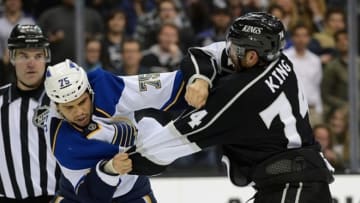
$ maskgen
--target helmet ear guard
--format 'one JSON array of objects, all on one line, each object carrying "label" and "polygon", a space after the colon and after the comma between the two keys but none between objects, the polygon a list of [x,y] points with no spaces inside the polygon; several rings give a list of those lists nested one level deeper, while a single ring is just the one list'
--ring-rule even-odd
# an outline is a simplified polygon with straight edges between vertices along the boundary
[{"label": "helmet ear guard", "polygon": [[47,70],[44,84],[45,86],[46,93],[50,99],[57,103],[65,103],[70,102],[77,99],[88,90],[92,97],[93,91],[88,81],[87,75],[83,68],[79,66],[75,63],[68,59],[64,60],[66,61],[57,64],[53,66],[49,66]]}]

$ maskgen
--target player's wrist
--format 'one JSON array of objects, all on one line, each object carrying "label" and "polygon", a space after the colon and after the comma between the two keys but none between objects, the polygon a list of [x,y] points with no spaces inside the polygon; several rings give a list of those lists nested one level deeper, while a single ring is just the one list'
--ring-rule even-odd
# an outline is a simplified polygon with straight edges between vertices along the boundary
[{"label": "player's wrist", "polygon": [[208,85],[211,89],[213,85],[211,80],[207,77],[203,75],[199,74],[195,74],[191,76],[188,81],[187,85],[189,85],[195,82],[196,81],[201,80],[205,82],[207,82]]},{"label": "player's wrist", "polygon": [[113,166],[113,159],[111,159],[107,161],[103,161],[103,162],[100,167],[100,170],[110,175],[119,175],[119,174]]},{"label": "player's wrist", "polygon": [[113,173],[106,172],[104,168],[105,166],[108,162],[107,160],[105,161],[106,160],[99,162],[96,167],[96,173],[98,177],[99,177],[101,181],[111,186],[117,187],[120,184],[121,180],[121,175],[120,175],[117,173],[111,174]]}]

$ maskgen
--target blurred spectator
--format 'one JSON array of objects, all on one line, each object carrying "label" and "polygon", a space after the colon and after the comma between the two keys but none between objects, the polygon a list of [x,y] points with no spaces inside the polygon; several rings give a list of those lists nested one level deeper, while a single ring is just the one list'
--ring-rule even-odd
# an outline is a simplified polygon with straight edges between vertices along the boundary
[{"label": "blurred spectator", "polygon": [[101,61],[101,57],[100,59],[101,53],[102,45],[100,40],[98,38],[94,37],[90,37],[86,39],[85,48],[85,63],[84,68],[86,71],[90,71],[95,69],[98,68],[103,68]]},{"label": "blurred spectator", "polygon": [[185,10],[190,22],[195,35],[206,29],[210,26],[210,7],[211,3],[208,3],[211,1],[201,0],[187,0],[185,4]]},{"label": "blurred spectator", "polygon": [[297,24],[291,31],[292,35],[293,47],[290,48],[284,51],[284,54],[287,55],[293,64],[294,70],[297,74],[302,83],[309,107],[309,117],[311,125],[314,125],[322,122],[322,116],[323,110],[321,96],[320,86],[322,78],[322,67],[320,58],[309,50],[308,47],[310,41],[311,35],[309,28],[303,24]]},{"label": "blurred spectator", "polygon": [[301,20],[310,28],[312,32],[318,32],[322,31],[324,26],[323,23],[326,11],[326,7],[325,0],[297,0],[297,5],[299,16],[301,16]]},{"label": "blurred spectator", "polygon": [[314,31],[322,31],[324,28],[324,20],[327,8],[326,9],[326,4],[325,0],[307,0],[307,4],[311,13],[312,22],[315,29]]},{"label": "blurred spectator", "polygon": [[[61,62],[67,58],[75,61],[75,21],[75,17],[74,0],[62,0],[62,4],[58,6],[53,7],[41,14],[38,20],[38,22],[41,27],[47,35],[49,39],[52,56],[52,60],[51,63],[54,64]],[[84,8],[84,16],[85,38],[89,36],[101,35],[103,32],[103,22],[101,17],[98,12],[92,9],[88,8]]]},{"label": "blurred spectator", "polygon": [[258,12],[263,10],[263,1],[259,0],[243,0],[242,3],[243,6],[242,15],[250,12]]},{"label": "blurred spectator", "polygon": [[178,68],[178,66],[183,56],[183,54],[178,44],[179,42],[179,32],[177,26],[169,23],[167,23],[162,25],[159,31],[158,38],[158,43],[154,45],[149,49],[144,52],[144,56],[141,63],[144,66],[149,67],[149,72],[163,72],[172,71]]},{"label": "blurred spectator", "polygon": [[286,30],[290,29],[290,28],[295,26],[299,20],[298,9],[295,0],[272,0],[271,3],[272,4],[276,4],[283,8],[285,15],[283,19],[283,22]]},{"label": "blurred spectator", "polygon": [[[115,8],[119,7],[119,1],[119,0],[85,0],[85,6],[91,8],[95,10],[100,14],[102,18],[106,18],[106,17],[111,10]],[[123,0],[120,1],[121,3]]]},{"label": "blurred spectator", "polygon": [[5,0],[3,1],[4,5],[4,12],[2,16],[0,18],[0,28],[1,26],[0,33],[0,57],[1,59],[4,55],[5,51],[7,48],[7,40],[13,27],[17,24],[33,24],[35,23],[33,18],[29,16],[26,16],[22,9],[22,4],[23,4],[22,0]]},{"label": "blurred spectator", "polygon": [[124,39],[124,40],[121,45],[121,51],[123,62],[120,71],[113,73],[120,75],[135,75],[140,74],[149,73],[149,68],[145,67],[141,65],[141,61],[142,57],[141,48],[140,42],[135,39],[130,38],[128,39]]},{"label": "blurred spectator", "polygon": [[343,3],[345,2],[342,0],[327,0],[327,4],[328,8],[342,8],[344,10],[346,9],[347,3]]},{"label": "blurred spectator", "polygon": [[[344,106],[348,105],[348,50],[349,44],[347,32],[343,29],[335,34],[336,47],[338,55],[324,67],[324,72],[323,79],[321,85],[321,89],[324,106],[325,114],[328,118],[328,114],[331,109],[335,109]],[[360,72],[360,63],[358,60],[358,67]]]},{"label": "blurred spectator", "polygon": [[235,18],[240,17],[242,14],[243,16],[243,8],[244,10],[243,6],[242,1],[236,0],[228,0],[229,4],[229,7],[231,11],[231,15]]},{"label": "blurred spectator", "polygon": [[35,18],[33,19],[38,19],[39,16],[46,10],[52,7],[56,6],[61,3],[62,0],[50,0],[52,1],[46,0],[23,0],[23,8],[24,12],[29,14],[33,16]]},{"label": "blurred spectator", "polygon": [[333,147],[333,143],[332,138],[333,140],[333,135],[329,126],[325,124],[318,124],[313,127],[313,133],[316,140],[317,141],[318,141],[321,146],[321,150],[325,157],[331,164],[335,169],[335,172],[341,172],[344,170],[343,161],[339,155],[334,151]]},{"label": "blurred spectator", "polygon": [[343,160],[345,168],[348,167],[349,161],[349,131],[348,126],[349,128],[348,121],[348,106],[343,106],[343,107],[332,109],[328,123],[331,130],[333,134],[333,140],[332,138],[334,151],[339,155],[341,160]]},{"label": "blurred spectator", "polygon": [[10,63],[9,51],[7,48],[3,56],[0,61],[0,87],[6,84],[13,82],[15,82],[15,73],[14,68]]},{"label": "blurred spectator", "polygon": [[324,21],[324,28],[322,32],[319,32],[314,34],[314,38],[319,41],[323,51],[322,50],[321,59],[323,64],[327,64],[333,57],[335,53],[335,45],[334,34],[338,31],[345,29],[346,25],[345,21],[346,17],[344,12],[340,9],[335,8],[337,9],[329,9],[326,13]]},{"label": "blurred spectator", "polygon": [[105,26],[106,30],[102,44],[103,49],[102,50],[102,61],[104,62],[104,66],[116,70],[120,70],[121,64],[122,63],[121,58],[121,44],[123,40],[126,36],[125,32],[126,24],[126,19],[125,14],[122,10],[118,9],[113,9],[107,16],[105,20]]},{"label": "blurred spectator", "polygon": [[205,46],[210,44],[214,42],[223,41],[225,41],[228,27],[232,21],[232,16],[230,15],[230,11],[227,7],[223,8],[214,7],[211,13],[211,17],[212,27],[200,33],[196,36],[195,45],[198,46]]},{"label": "blurred spectator", "polygon": [[[285,13],[282,7],[276,4],[272,4],[268,6],[267,12],[270,13],[275,16],[283,22],[285,21],[284,16],[285,18]],[[312,37],[310,37],[310,42],[309,42],[307,47],[309,50],[319,56],[322,50],[319,42]],[[285,50],[293,46],[293,42],[291,38],[291,29],[299,24],[304,24],[304,22],[300,20],[290,29],[286,30],[285,35],[285,37],[286,43],[284,48]],[[308,25],[309,31],[311,33],[312,33],[312,29],[310,29]],[[307,25],[306,22],[305,25]]]},{"label": "blurred spectator", "polygon": [[153,45],[157,42],[157,33],[161,25],[165,23],[171,23],[177,26],[179,31],[181,41],[180,45],[183,50],[190,46],[190,43],[192,39],[193,33],[191,25],[187,16],[182,13],[180,8],[176,5],[175,1],[171,0],[158,0],[156,10],[153,11],[145,15],[140,18],[136,27],[135,37],[141,42],[142,46],[146,49]]},{"label": "blurred spectator", "polygon": [[120,9],[121,7],[124,11],[127,19],[126,30],[126,34],[130,36],[132,36],[135,32],[135,28],[138,22],[139,17],[145,15],[145,13],[151,12],[156,6],[156,0],[122,0],[120,4]]},{"label": "blurred spectator", "polygon": [[267,12],[271,14],[279,19],[284,23],[285,21],[285,13],[284,8],[277,4],[270,4],[268,8],[267,7]]}]

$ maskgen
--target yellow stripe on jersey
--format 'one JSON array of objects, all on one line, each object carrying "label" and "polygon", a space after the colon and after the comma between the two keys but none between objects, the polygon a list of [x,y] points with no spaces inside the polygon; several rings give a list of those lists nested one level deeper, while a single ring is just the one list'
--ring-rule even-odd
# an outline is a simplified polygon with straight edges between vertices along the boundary
[{"label": "yellow stripe on jersey", "polygon": [[54,199],[54,203],[59,203],[65,198],[62,196],[56,196],[55,201]]},{"label": "yellow stripe on jersey", "polygon": [[108,118],[109,118],[111,117],[112,116],[103,110],[99,108],[95,108],[95,110],[101,113]]},{"label": "yellow stripe on jersey", "polygon": [[52,146],[52,153],[54,154],[56,142],[58,134],[60,127],[62,124],[63,120],[61,120],[58,125],[55,132],[53,141]]},{"label": "yellow stripe on jersey", "polygon": [[142,197],[145,203],[152,203],[152,201],[149,195],[146,195]]},{"label": "yellow stripe on jersey", "polygon": [[97,128],[87,135],[86,136],[87,139],[89,139],[95,135],[98,131],[102,129],[101,125],[99,123],[95,123],[97,127]]},{"label": "yellow stripe on jersey", "polygon": [[169,105],[164,108],[164,111],[166,111],[170,108],[178,101],[180,94],[182,91],[184,87],[185,83],[183,81],[179,89],[175,98]]}]

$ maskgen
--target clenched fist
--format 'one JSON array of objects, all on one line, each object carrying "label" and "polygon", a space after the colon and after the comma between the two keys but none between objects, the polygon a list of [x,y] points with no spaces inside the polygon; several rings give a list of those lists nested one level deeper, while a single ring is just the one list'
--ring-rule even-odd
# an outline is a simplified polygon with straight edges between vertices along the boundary
[{"label": "clenched fist", "polygon": [[113,160],[112,163],[113,167],[117,172],[117,173],[121,175],[124,174],[129,173],[132,169],[132,162],[129,158],[127,153],[119,153],[115,155],[112,160]]},{"label": "clenched fist", "polygon": [[196,79],[192,84],[188,85],[186,91],[185,95],[185,99],[189,105],[194,107],[198,109],[204,106],[207,100],[209,93],[209,83],[206,81],[202,79]]}]

